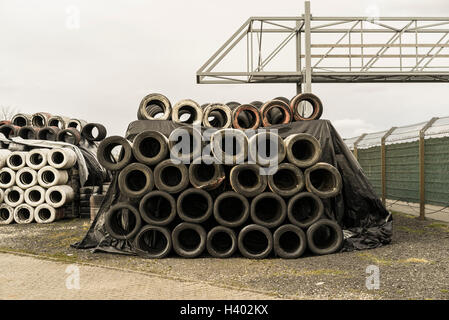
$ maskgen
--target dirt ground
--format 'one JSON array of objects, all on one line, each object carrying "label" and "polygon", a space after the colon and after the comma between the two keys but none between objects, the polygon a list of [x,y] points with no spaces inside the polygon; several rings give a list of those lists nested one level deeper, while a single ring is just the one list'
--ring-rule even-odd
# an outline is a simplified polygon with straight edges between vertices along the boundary
[{"label": "dirt ground", "polygon": [[[89,226],[88,220],[67,220],[47,225],[18,225],[0,226],[0,252],[25,256],[34,259],[42,259],[69,264],[73,263],[86,267],[105,267],[110,270],[147,275],[168,281],[184,281],[233,290],[249,291],[271,298],[316,299],[449,299],[449,224],[433,220],[421,221],[410,215],[394,213],[394,237],[390,245],[371,250],[342,253],[324,256],[307,256],[294,260],[285,260],[276,258],[261,260],[249,260],[239,256],[229,259],[216,259],[206,256],[195,259],[184,259],[175,256],[159,260],[147,260],[139,257],[98,253],[93,254],[90,250],[78,250],[68,247],[83,237]],[[366,268],[371,265],[379,266],[380,276],[379,289],[367,289],[366,280],[369,275]],[[16,272],[16,278],[20,281],[20,272]],[[220,298],[227,298],[225,293]]]}]

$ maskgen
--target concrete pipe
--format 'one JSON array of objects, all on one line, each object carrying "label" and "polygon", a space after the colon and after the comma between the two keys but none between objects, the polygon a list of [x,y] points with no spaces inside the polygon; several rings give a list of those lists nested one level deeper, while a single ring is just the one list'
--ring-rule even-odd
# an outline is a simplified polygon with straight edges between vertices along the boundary
[{"label": "concrete pipe", "polygon": [[11,153],[11,151],[6,149],[0,149],[0,169],[3,168],[6,164],[6,160]]},{"label": "concrete pipe", "polygon": [[110,207],[109,211],[106,212],[105,217],[105,227],[110,236],[116,239],[121,240],[128,240],[133,238],[137,234],[140,229],[142,224],[140,215],[138,211],[135,207],[128,203],[120,202]]},{"label": "concrete pipe", "polygon": [[31,124],[35,127],[37,127],[42,128],[47,126],[48,125],[48,121],[51,117],[52,115],[48,113],[44,112],[33,113],[31,120]]},{"label": "concrete pipe", "polygon": [[33,169],[28,167],[25,167],[17,171],[16,175],[15,180],[17,186],[24,190],[33,186],[37,184],[37,171]]},{"label": "concrete pipe", "polygon": [[277,227],[283,223],[287,215],[287,206],[283,198],[275,193],[270,192],[266,192],[260,194],[253,199],[251,203],[250,212],[251,217],[253,221],[257,224],[264,226],[268,228],[273,228]]},{"label": "concrete pipe", "polygon": [[294,259],[298,258],[303,254],[307,247],[307,241],[305,232],[300,228],[294,225],[287,224],[281,226],[274,232],[273,237],[273,245],[275,254],[280,257],[286,259]]},{"label": "concrete pipe", "polygon": [[196,125],[201,126],[203,119],[203,110],[195,101],[188,99],[179,101],[172,109],[172,114],[171,118],[174,123],[187,124]]},{"label": "concrete pipe", "polygon": [[28,204],[33,207],[36,207],[45,202],[45,198],[46,190],[40,186],[36,185],[34,186],[26,189],[24,193],[24,201]]},{"label": "concrete pipe", "polygon": [[227,258],[233,255],[237,249],[237,237],[235,233],[232,229],[222,226],[217,226],[212,229],[208,232],[206,242],[206,246],[207,250],[212,257],[219,258]]},{"label": "concrete pipe", "polygon": [[138,120],[169,120],[171,115],[172,107],[171,109],[171,104],[168,98],[161,94],[156,93],[152,93],[144,97],[141,102],[138,109],[137,116]]},{"label": "concrete pipe", "polygon": [[190,164],[189,169],[189,179],[191,184],[196,188],[207,190],[213,190],[219,187],[223,182],[226,178],[223,166],[221,164],[217,163],[216,159],[210,156],[204,156],[200,158],[195,160]]},{"label": "concrete pipe", "polygon": [[271,191],[278,194],[283,197],[290,197],[302,191],[305,185],[305,181],[303,173],[298,167],[290,163],[283,163],[278,165],[276,172],[273,174],[268,176],[268,185]]},{"label": "concrete pipe", "polygon": [[17,136],[21,137],[23,139],[30,140],[34,140],[38,139],[39,128],[38,128],[31,126],[22,126],[18,131]]},{"label": "concrete pipe", "polygon": [[132,150],[134,157],[140,162],[149,165],[153,165],[157,164],[166,159],[169,151],[168,143],[168,139],[164,135],[159,132],[155,131],[143,131],[136,136],[133,141],[133,145]]},{"label": "concrete pipe", "polygon": [[178,216],[184,221],[194,223],[201,223],[207,220],[212,215],[213,207],[213,201],[211,195],[207,192],[203,190],[194,188],[189,188],[181,193],[178,197],[177,202],[177,208]]},{"label": "concrete pipe", "polygon": [[32,117],[31,115],[22,113],[18,113],[11,118],[11,124],[16,125],[14,126],[22,127],[31,125],[31,121]]},{"label": "concrete pipe", "polygon": [[170,157],[175,160],[178,160],[184,163],[191,163],[193,159],[195,159],[200,156],[201,156],[203,144],[201,132],[198,130],[192,127],[185,126],[174,129],[169,136],[169,141]]},{"label": "concrete pipe", "polygon": [[45,195],[45,199],[46,203],[55,208],[58,208],[63,206],[72,202],[75,197],[75,193],[72,187],[68,185],[60,185],[51,187],[46,191]]},{"label": "concrete pipe", "polygon": [[314,223],[319,220],[323,216],[324,208],[323,204],[320,198],[314,194],[307,192],[303,192],[296,195],[289,200],[287,208],[287,215],[290,222],[295,225],[302,228],[307,228]]},{"label": "concrete pipe", "polygon": [[72,149],[68,148],[54,148],[50,150],[49,151],[47,155],[47,160],[49,165],[57,169],[69,169],[73,167],[77,162],[77,158],[76,154]]},{"label": "concrete pipe", "polygon": [[6,204],[1,204],[0,207],[0,225],[4,225],[13,223],[14,221],[14,209],[10,206]]},{"label": "concrete pipe", "polygon": [[172,238],[173,248],[177,254],[183,257],[188,258],[193,258],[199,256],[204,250],[206,246],[206,240],[207,236],[206,232],[202,226],[198,224],[184,222],[177,225],[172,232]]},{"label": "concrete pipe", "polygon": [[[295,121],[316,120],[321,117],[323,110],[323,106],[321,100],[315,95],[311,93],[301,93],[296,96],[292,99],[290,104],[293,114]],[[304,103],[308,103],[312,108],[312,112],[307,112]]]},{"label": "concrete pipe", "polygon": [[146,225],[139,231],[134,240],[133,244],[136,250],[137,254],[143,257],[153,259],[158,259],[166,257],[170,253],[172,246],[172,242],[171,235],[168,229],[163,227],[157,226]]},{"label": "concrete pipe", "polygon": [[240,253],[244,256],[248,258],[257,259],[262,259],[268,257],[273,247],[273,238],[271,233],[268,228],[255,224],[251,224],[244,227],[240,232],[238,236],[238,246]]},{"label": "concrete pipe", "polygon": [[340,174],[338,170],[333,166],[327,163],[320,162],[311,167],[305,170],[305,175],[306,187],[308,191],[313,193],[317,195],[322,198],[328,198],[333,197],[337,195],[341,192],[342,186],[342,179]]},{"label": "concrete pipe", "polygon": [[258,109],[260,109],[260,108],[263,104],[263,102],[261,101],[253,101],[249,103],[254,106]]},{"label": "concrete pipe", "polygon": [[132,199],[140,198],[149,192],[154,188],[154,182],[153,171],[149,167],[144,164],[140,163],[132,163],[127,166],[119,173],[118,180],[118,184],[121,194],[128,197]]},{"label": "concrete pipe", "polygon": [[30,151],[26,154],[26,165],[31,168],[35,170],[38,170],[47,165],[47,157],[49,150],[50,149],[46,149],[42,148],[40,149],[34,149]]},{"label": "concrete pipe", "polygon": [[59,132],[57,137],[57,141],[59,141],[69,143],[74,145],[78,145],[80,143],[81,139],[81,134],[77,129],[73,128],[67,128],[60,131]]},{"label": "concrete pipe", "polygon": [[258,109],[254,106],[250,104],[246,104],[236,107],[233,111],[233,120],[232,124],[234,128],[243,130],[248,129],[256,130],[260,126],[261,122],[260,114]]},{"label": "concrete pipe", "polygon": [[69,128],[73,128],[79,131],[79,132],[83,132],[82,131],[85,125],[87,125],[87,121],[79,119],[71,119],[67,122],[66,127]]},{"label": "concrete pipe", "polygon": [[[292,120],[292,116],[290,108],[286,103],[280,100],[271,100],[262,105],[260,109],[262,125],[266,127],[278,124],[289,124]],[[280,116],[273,116],[274,113],[280,113]]]},{"label": "concrete pipe", "polygon": [[57,141],[60,130],[58,127],[53,127],[45,126],[47,127],[43,127],[38,131],[37,138],[41,140],[56,141]]},{"label": "concrete pipe", "polygon": [[19,129],[21,128],[12,124],[5,124],[0,127],[0,133],[1,133],[8,139],[10,139],[17,136]]},{"label": "concrete pipe", "polygon": [[286,147],[284,142],[282,138],[277,134],[273,132],[267,131],[262,131],[253,136],[249,140],[249,159],[253,161],[262,166],[276,166],[283,161],[286,155]]},{"label": "concrete pipe", "polygon": [[208,105],[204,110],[203,117],[203,126],[209,128],[218,128],[222,129],[232,127],[232,113],[230,108],[226,105],[221,104],[217,103],[213,103]]},{"label": "concrete pipe", "polygon": [[57,127],[62,130],[65,129],[66,129],[67,125],[70,120],[69,118],[60,116],[53,116],[48,119],[48,126]]},{"label": "concrete pipe", "polygon": [[290,135],[286,138],[284,140],[287,150],[287,157],[288,161],[292,163],[301,168],[306,168],[312,166],[320,160],[322,152],[321,146],[319,142],[316,138],[309,134],[303,133],[296,134]]},{"label": "concrete pipe", "polygon": [[4,202],[12,207],[16,207],[24,202],[24,191],[20,188],[16,186],[14,186],[5,190],[4,197]]},{"label": "concrete pipe", "polygon": [[0,189],[0,203],[3,203],[4,197],[4,190],[2,189]]},{"label": "concrete pipe", "polygon": [[248,155],[248,138],[243,131],[236,129],[223,129],[219,130],[212,134],[211,139],[211,150],[214,156],[218,162],[226,165],[230,165],[241,164],[247,159]]},{"label": "concrete pipe", "polygon": [[105,169],[113,171],[121,170],[130,163],[133,157],[132,146],[130,142],[126,139],[122,137],[118,136],[112,136],[103,140],[99,145],[97,151],[97,157],[99,162]]},{"label": "concrete pipe", "polygon": [[224,104],[231,108],[232,111],[234,109],[241,105],[239,102],[233,101],[231,101]]},{"label": "concrete pipe", "polygon": [[158,191],[152,191],[146,194],[141,200],[139,204],[139,211],[142,218],[145,222],[151,225],[162,226],[167,225],[173,221],[176,216],[176,201],[173,196],[166,192],[157,190]]},{"label": "concrete pipe", "polygon": [[34,218],[34,213],[35,209],[29,205],[27,204],[21,204],[14,208],[14,221],[18,224],[28,224],[32,223],[35,219]]},{"label": "concrete pipe", "polygon": [[6,159],[6,165],[10,168],[17,171],[26,166],[26,158],[27,152],[21,151],[13,151]]},{"label": "concrete pipe", "polygon": [[189,176],[187,167],[183,163],[177,164],[173,163],[171,159],[168,159],[163,161],[156,166],[154,170],[154,177],[155,185],[159,190],[169,192],[167,193],[175,194],[180,192],[187,188],[189,184]]},{"label": "concrete pipe", "polygon": [[106,136],[107,135],[107,131],[105,127],[101,124],[97,123],[87,123],[82,129],[81,133],[82,137],[89,141],[99,141],[103,140]]},{"label": "concrete pipe", "polygon": [[67,170],[59,170],[54,168],[50,166],[45,166],[38,171],[38,184],[43,187],[45,188],[49,188],[56,185],[63,185],[67,184],[69,176]]},{"label": "concrete pipe", "polygon": [[287,104],[288,105],[290,104],[290,100],[288,98],[280,96],[277,97],[272,100],[280,100]]},{"label": "concrete pipe", "polygon": [[6,124],[11,124],[11,121],[9,120],[0,120],[0,126],[2,126]]},{"label": "concrete pipe", "polygon": [[238,227],[244,224],[247,220],[250,214],[250,207],[248,199],[242,195],[238,193],[232,191],[228,191],[219,195],[215,200],[214,205],[214,209],[213,213],[216,221],[221,225],[233,228]]},{"label": "concrete pipe", "polygon": [[310,250],[314,253],[319,255],[330,254],[336,252],[340,250],[343,244],[344,238],[342,230],[340,226],[334,221],[326,219],[321,219],[310,226],[307,232],[307,236],[308,246]]},{"label": "concrete pipe", "polygon": [[43,203],[35,208],[34,213],[34,218],[37,223],[44,224],[52,223],[59,220],[63,219],[65,216],[65,212],[63,208],[57,208],[59,209],[54,208],[48,204],[47,203]]},{"label": "concrete pipe", "polygon": [[232,189],[236,192],[241,194],[246,197],[253,197],[261,193],[266,189],[267,185],[267,176],[260,174],[260,167],[255,164],[240,164],[232,168],[230,172],[230,182]]},{"label": "concrete pipe", "polygon": [[15,184],[15,180],[16,172],[10,168],[6,167],[0,169],[0,188],[6,189],[11,187]]}]

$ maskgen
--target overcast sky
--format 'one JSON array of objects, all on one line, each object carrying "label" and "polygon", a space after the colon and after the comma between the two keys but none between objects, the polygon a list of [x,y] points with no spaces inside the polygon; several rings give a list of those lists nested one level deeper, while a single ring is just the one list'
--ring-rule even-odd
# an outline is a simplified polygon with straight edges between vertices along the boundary
[{"label": "overcast sky", "polygon": [[[255,100],[268,100],[277,96],[293,97],[296,89],[294,84],[218,85],[200,85],[195,83],[195,72],[234,32],[250,16],[292,16],[303,14],[303,1],[239,0],[152,1],[147,0],[0,0],[0,106],[10,106],[26,113],[42,111],[104,123],[110,134],[124,134],[128,123],[136,119],[136,111],[142,97],[151,92],[163,93],[174,103],[183,98],[192,98],[199,103],[237,101],[243,103]],[[449,83],[433,84],[313,84],[313,92],[320,96],[325,106],[323,117],[332,121],[343,137],[349,137],[365,132],[379,131],[395,125],[405,125],[423,121],[435,116],[449,116],[448,100]],[[313,16],[366,16],[374,11],[381,16],[449,16],[449,1],[445,0],[312,0],[311,4]],[[79,21],[70,20],[79,14]]]}]

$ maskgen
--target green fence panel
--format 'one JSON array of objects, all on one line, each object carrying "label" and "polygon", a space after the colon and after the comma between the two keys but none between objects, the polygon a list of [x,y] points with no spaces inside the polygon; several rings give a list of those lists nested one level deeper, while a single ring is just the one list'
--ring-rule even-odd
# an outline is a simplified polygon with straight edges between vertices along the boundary
[{"label": "green fence panel", "polygon": [[449,205],[449,137],[442,138],[437,138],[425,139],[425,161],[424,159],[425,167],[425,195],[426,203],[436,205],[445,206]]},{"label": "green fence panel", "polygon": [[382,192],[381,189],[381,150],[380,146],[375,146],[377,147],[373,147],[366,149],[360,149],[357,151],[358,155],[358,160],[364,172],[373,186],[376,193],[380,197]]}]

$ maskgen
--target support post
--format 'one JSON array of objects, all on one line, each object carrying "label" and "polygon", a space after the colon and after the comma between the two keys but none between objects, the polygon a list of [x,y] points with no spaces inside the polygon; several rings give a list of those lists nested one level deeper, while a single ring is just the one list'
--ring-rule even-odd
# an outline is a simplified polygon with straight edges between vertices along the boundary
[{"label": "support post", "polygon": [[435,117],[428,122],[423,126],[419,133],[419,181],[420,203],[420,207],[419,220],[425,220],[425,163],[425,133],[435,122],[439,118]]},{"label": "support post", "polygon": [[358,146],[359,142],[363,140],[367,134],[368,133],[364,133],[354,142],[353,147],[353,153],[356,159],[358,160]]},{"label": "support post", "polygon": [[[301,71],[301,29],[300,31],[301,25],[301,21],[298,19],[296,23],[296,70],[299,74]],[[302,85],[300,81],[296,84],[296,94],[298,94],[302,93]]]},{"label": "support post", "polygon": [[381,178],[382,198],[382,202],[385,207],[386,203],[386,149],[385,142],[387,137],[390,136],[397,127],[392,127],[391,129],[387,131],[385,135],[381,138]]},{"label": "support post", "polygon": [[305,47],[305,71],[304,82],[305,86],[304,91],[306,93],[310,93],[311,91],[312,70],[311,69],[311,18],[310,1],[305,1],[304,24]]}]

